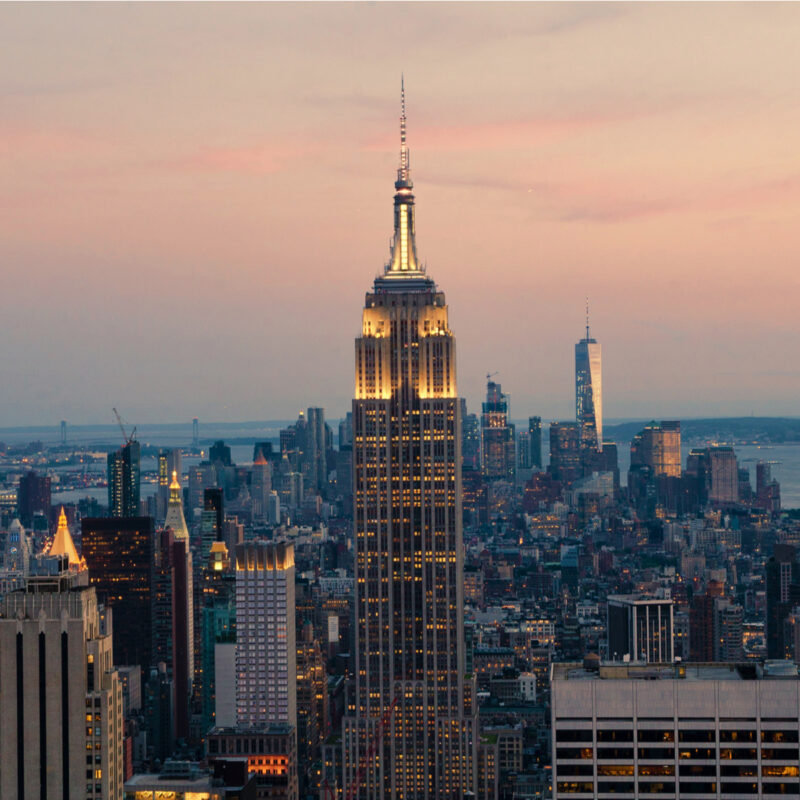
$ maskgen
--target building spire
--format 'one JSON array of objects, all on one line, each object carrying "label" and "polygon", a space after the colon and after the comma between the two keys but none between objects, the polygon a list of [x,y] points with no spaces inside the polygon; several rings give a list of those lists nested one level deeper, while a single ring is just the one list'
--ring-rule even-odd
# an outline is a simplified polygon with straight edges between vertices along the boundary
[{"label": "building spire", "polygon": [[401,75],[400,157],[395,185],[394,208],[394,234],[391,258],[386,268],[384,277],[395,278],[419,277],[425,272],[417,260],[415,237],[413,184],[410,174],[410,160],[407,139],[404,75]]},{"label": "building spire", "polygon": [[188,544],[189,535],[183,511],[183,507],[180,482],[179,483],[177,471],[173,471],[170,486],[170,494],[165,522],[164,526],[172,529],[175,539],[183,541]]},{"label": "building spire", "polygon": [[406,108],[404,82],[404,75],[401,73],[401,106],[400,129],[400,162],[398,170],[398,175],[397,184],[407,185],[410,189],[412,185],[410,179],[410,171],[409,152],[407,144],[406,117]]},{"label": "building spire", "polygon": [[589,314],[589,299],[587,295],[586,300],[585,312],[586,328],[586,339],[588,340],[590,337]]}]

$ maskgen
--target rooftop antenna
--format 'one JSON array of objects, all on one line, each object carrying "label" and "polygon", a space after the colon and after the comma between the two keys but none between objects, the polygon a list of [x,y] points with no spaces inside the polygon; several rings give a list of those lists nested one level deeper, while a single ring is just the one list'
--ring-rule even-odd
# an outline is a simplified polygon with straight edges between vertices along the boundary
[{"label": "rooftop antenna", "polygon": [[401,72],[401,107],[400,130],[401,145],[400,160],[400,176],[403,180],[407,178],[409,167],[409,155],[406,138],[406,108],[404,84],[404,74]]},{"label": "rooftop antenna", "polygon": [[589,316],[589,299],[587,295],[586,300],[585,312],[586,322],[586,337],[587,341],[590,337]]}]

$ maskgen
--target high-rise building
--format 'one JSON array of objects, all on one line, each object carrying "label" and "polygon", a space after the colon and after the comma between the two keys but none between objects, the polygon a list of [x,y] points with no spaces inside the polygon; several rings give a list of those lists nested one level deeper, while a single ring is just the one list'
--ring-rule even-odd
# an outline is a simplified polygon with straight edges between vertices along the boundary
[{"label": "high-rise building", "polygon": [[576,418],[579,428],[581,448],[601,451],[603,442],[602,433],[602,386],[601,363],[601,346],[590,334],[587,304],[586,335],[575,346]]},{"label": "high-rise building", "polygon": [[229,446],[225,445],[224,440],[216,440],[209,449],[209,459],[213,465],[214,464],[224,467],[228,467],[232,465],[231,450]]},{"label": "high-rise building", "polygon": [[19,518],[23,526],[30,527],[35,513],[40,512],[49,520],[51,508],[51,480],[49,476],[40,475],[32,469],[20,478],[17,498]]},{"label": "high-rise building", "polygon": [[400,162],[394,195],[394,238],[389,262],[366,297],[361,334],[355,341],[355,398],[353,402],[355,600],[354,683],[352,701],[343,722],[343,790],[355,798],[459,798],[474,790],[476,740],[473,678],[466,678],[463,618],[463,545],[462,541],[460,403],[457,397],[454,336],[449,327],[446,300],[417,258],[415,239],[414,207],[403,103]]},{"label": "high-rise building", "polygon": [[296,726],[296,658],[294,580],[294,549],[292,544],[252,542],[238,545],[235,552],[236,586],[236,670],[237,726],[256,727],[278,722]]},{"label": "high-rise building", "polygon": [[766,635],[767,657],[771,659],[784,659],[788,650],[788,644],[785,639],[785,620],[795,606],[800,605],[800,563],[797,559],[797,551],[795,547],[787,544],[775,544],[772,558],[767,561],[765,569],[766,577]]},{"label": "high-rise building", "polygon": [[666,596],[655,597],[642,595],[612,595],[608,597],[607,613],[608,649],[609,659],[614,661],[649,662],[661,663],[674,661],[673,616],[673,603],[667,591]]},{"label": "high-rise building", "polygon": [[541,421],[541,417],[529,417],[528,428],[518,433],[517,444],[518,467],[526,476],[526,480],[530,478],[531,470],[541,470],[542,460]]},{"label": "high-rise building", "polygon": [[301,791],[308,786],[312,766],[319,760],[321,744],[329,724],[329,703],[325,665],[325,660],[319,642],[314,639],[313,625],[307,622],[297,644],[297,742],[298,763],[301,767],[299,776],[301,784]]},{"label": "high-rise building", "polygon": [[529,420],[528,430],[529,434],[529,438],[528,442],[530,450],[530,466],[535,469],[541,470],[543,465],[542,458],[542,421],[540,416],[531,416]]},{"label": "high-rise building", "polygon": [[311,407],[307,409],[306,444],[304,456],[308,468],[304,471],[308,476],[308,484],[318,491],[324,490],[327,486],[327,476],[328,468],[326,454],[326,427],[324,409]]},{"label": "high-rise building", "polygon": [[201,514],[201,532],[200,563],[206,563],[209,559],[212,543],[223,540],[224,510],[224,491],[220,488],[213,487],[204,489],[203,496],[203,510]]},{"label": "high-rise building", "polygon": [[766,797],[800,793],[798,782],[798,729],[800,725],[800,686],[795,665],[786,663],[744,664],[592,664],[587,661],[583,666],[577,663],[554,663],[551,669],[552,779],[554,800],[569,798],[696,798]]},{"label": "high-rise building", "polygon": [[86,518],[81,519],[81,537],[82,553],[86,561],[91,583],[96,589],[99,601],[113,608],[114,657],[119,664],[140,664],[144,674],[149,674],[152,651],[152,599],[154,572],[154,527],[152,517],[106,518]]},{"label": "high-rise building", "polygon": [[659,424],[652,422],[635,436],[631,444],[631,465],[644,465],[650,468],[653,476],[663,475],[677,478],[681,478],[681,433],[679,421],[664,421]]},{"label": "high-rise building", "polygon": [[154,554],[154,575],[152,605],[153,631],[153,648],[152,659],[154,663],[165,662],[172,682],[174,718],[173,731],[176,738],[189,738],[189,705],[194,675],[194,624],[192,556],[188,546],[188,540],[176,536],[173,529],[167,527],[157,533]]},{"label": "high-rise building", "polygon": [[184,542],[188,545],[189,538],[189,534],[183,510],[183,506],[182,493],[178,477],[179,473],[176,471],[172,471],[172,478],[169,488],[169,497],[164,526],[172,529],[175,539],[179,541]]},{"label": "high-rise building", "polygon": [[462,397],[461,401],[462,458],[462,468],[471,471],[479,471],[481,467],[481,435],[480,422],[477,414],[467,414],[466,400]]},{"label": "high-rise building", "polygon": [[580,443],[580,430],[577,423],[567,422],[553,422],[550,426],[550,460],[548,470],[554,479],[566,484],[570,484],[582,476],[582,465]]},{"label": "high-rise building", "polygon": [[340,448],[343,446],[352,446],[353,440],[353,422],[352,411],[348,411],[340,421],[339,426],[339,439],[338,443]]},{"label": "high-rise building", "polygon": [[271,467],[263,452],[260,449],[252,465],[250,480],[250,491],[253,507],[253,516],[258,519],[266,517],[268,509],[268,499],[272,489]]},{"label": "high-rise building", "polygon": [[488,379],[486,399],[482,404],[481,427],[482,453],[482,470],[484,478],[490,481],[495,480],[514,481],[516,472],[515,441],[514,425],[509,422],[509,396],[503,393],[500,384]]},{"label": "high-rise building", "polygon": [[8,591],[23,587],[26,575],[27,577],[32,547],[27,534],[19,519],[14,519],[5,531],[0,527],[0,597]]},{"label": "high-rise building", "polygon": [[710,467],[710,479],[709,502],[715,506],[735,504],[739,499],[739,485],[738,464],[733,447],[721,446],[716,446],[708,449],[708,456]]},{"label": "high-rise building", "polygon": [[192,444],[193,448],[199,448],[199,421],[197,417],[194,417],[192,421]]},{"label": "high-rise building", "polygon": [[770,513],[774,513],[780,511],[781,506],[780,497],[780,485],[777,480],[772,478],[770,462],[759,461],[756,465],[756,501],[758,506]]},{"label": "high-rise building", "polygon": [[720,582],[711,580],[706,587],[705,592],[694,596],[690,610],[690,660],[697,662],[710,662],[715,660],[716,639],[715,608],[716,602],[724,598],[724,585]]},{"label": "high-rise building", "polygon": [[236,724],[236,668],[235,663],[236,641],[235,573],[231,568],[228,550],[223,542],[217,542],[212,545],[210,561],[206,564],[199,577],[197,592],[202,646],[195,661],[195,688],[202,710],[202,732],[206,732],[214,726],[230,727]]},{"label": "high-rise building", "polygon": [[109,511],[112,517],[135,517],[139,514],[140,500],[140,442],[131,439],[118,450],[109,453],[107,458]]},{"label": "high-rise building", "polygon": [[159,451],[157,467],[158,473],[157,508],[157,519],[160,521],[164,519],[170,495],[170,486],[173,473],[177,473],[178,480],[182,474],[182,458],[180,449],[174,448]]},{"label": "high-rise building", "polygon": [[0,707],[2,714],[0,733],[0,796],[5,800],[27,800],[31,798],[74,798],[122,800],[123,766],[122,729],[122,690],[114,666],[111,639],[99,612],[95,588],[87,586],[86,571],[70,565],[67,554],[34,557],[25,589],[9,593],[0,602]]},{"label": "high-rise building", "polygon": [[714,661],[721,662],[740,662],[744,660],[743,636],[744,616],[744,608],[728,598],[718,598],[715,603],[715,640]]}]

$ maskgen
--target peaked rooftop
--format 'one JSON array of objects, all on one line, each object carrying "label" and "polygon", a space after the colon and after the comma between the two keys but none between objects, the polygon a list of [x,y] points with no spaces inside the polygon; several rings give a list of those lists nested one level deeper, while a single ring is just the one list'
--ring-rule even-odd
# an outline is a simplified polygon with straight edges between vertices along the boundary
[{"label": "peaked rooftop", "polygon": [[173,470],[172,477],[172,481],[170,485],[170,494],[165,522],[165,526],[172,529],[175,539],[188,542],[189,534],[183,511],[181,492],[181,487],[177,476],[177,472]]},{"label": "peaked rooftop", "polygon": [[68,527],[67,518],[63,506],[60,511],[56,533],[48,555],[56,555],[67,556],[69,561],[69,566],[81,570],[86,568],[85,561],[79,556]]}]

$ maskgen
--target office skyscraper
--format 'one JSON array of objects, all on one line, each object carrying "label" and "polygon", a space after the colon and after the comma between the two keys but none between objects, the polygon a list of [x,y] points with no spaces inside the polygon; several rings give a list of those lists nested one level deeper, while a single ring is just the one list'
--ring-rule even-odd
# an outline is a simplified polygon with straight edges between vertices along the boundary
[{"label": "office skyscraper", "polygon": [[710,467],[710,479],[709,502],[716,506],[732,505],[738,502],[739,498],[738,462],[733,448],[725,446],[713,446],[708,449],[708,456]]},{"label": "office skyscraper", "polygon": [[394,195],[394,237],[390,260],[366,297],[361,334],[355,341],[354,460],[355,618],[355,685],[351,709],[343,723],[344,790],[363,800],[367,798],[460,798],[474,789],[474,682],[466,680],[463,617],[463,553],[460,484],[460,404],[456,390],[455,339],[449,327],[446,300],[418,260],[415,243],[414,208],[403,104],[400,165]]},{"label": "office skyscraper", "polygon": [[0,704],[3,723],[0,732],[0,796],[5,800],[28,800],[32,798],[74,798],[122,800],[123,765],[122,742],[122,694],[112,654],[111,636],[102,628],[95,589],[87,585],[87,573],[70,564],[68,555],[34,557],[25,589],[9,593],[0,603]]},{"label": "office skyscraper", "polygon": [[134,517],[139,514],[140,494],[140,445],[138,441],[130,440],[118,450],[109,453],[107,458],[109,511],[112,517]]},{"label": "office skyscraper", "polygon": [[772,557],[767,561],[765,569],[766,587],[766,633],[767,657],[771,659],[782,659],[787,657],[788,647],[785,635],[785,621],[794,607],[800,604],[800,563],[797,558],[797,551],[794,546],[785,544],[775,544]]},{"label": "office skyscraper", "polygon": [[188,547],[188,539],[182,539],[175,535],[174,529],[166,528],[156,533],[154,554],[153,599],[153,652],[152,659],[154,663],[165,662],[172,680],[174,719],[173,729],[176,738],[189,738],[189,702],[191,697],[194,674],[194,624],[192,556]]},{"label": "office skyscraper", "polygon": [[567,422],[553,422],[550,426],[549,434],[550,440],[550,460],[548,470],[554,479],[566,484],[570,484],[581,476],[580,430],[577,423]]},{"label": "office skyscraper", "polygon": [[466,399],[461,398],[460,402],[461,406],[461,428],[462,450],[462,469],[476,472],[480,470],[481,462],[481,435],[480,422],[477,415],[467,413]]},{"label": "office skyscraper", "polygon": [[236,717],[238,726],[253,728],[278,723],[296,726],[296,654],[294,593],[295,589],[294,545],[280,543],[252,542],[238,545],[235,551],[236,592]]},{"label": "office skyscraper", "polygon": [[516,473],[515,440],[514,426],[508,422],[509,404],[509,396],[503,393],[500,384],[488,379],[486,399],[482,405],[481,426],[482,454],[482,470],[484,478],[488,480],[504,480],[513,481]]},{"label": "office skyscraper", "polygon": [[32,469],[20,478],[17,498],[18,504],[19,518],[23,526],[30,527],[35,513],[41,512],[49,519],[51,507],[51,480],[49,476],[40,475]]},{"label": "office skyscraper", "polygon": [[98,600],[113,609],[114,652],[116,663],[124,665],[140,664],[146,675],[151,665],[152,643],[152,599],[154,575],[154,531],[152,517],[132,517],[127,519],[113,518],[83,518],[81,522],[82,538],[82,553],[89,571],[90,583],[96,587]]},{"label": "office skyscraper", "polygon": [[586,336],[575,345],[576,416],[580,432],[581,448],[602,451],[602,388],[601,365],[601,346],[590,334],[587,304]]},{"label": "office skyscraper", "polygon": [[649,468],[653,476],[681,477],[681,430],[679,421],[664,421],[659,424],[652,422],[636,435],[631,444],[631,467],[642,465]]},{"label": "office skyscraper", "polygon": [[528,428],[529,436],[528,444],[530,449],[530,457],[531,467],[540,470],[542,469],[542,421],[540,416],[533,416],[529,418],[529,424]]}]

